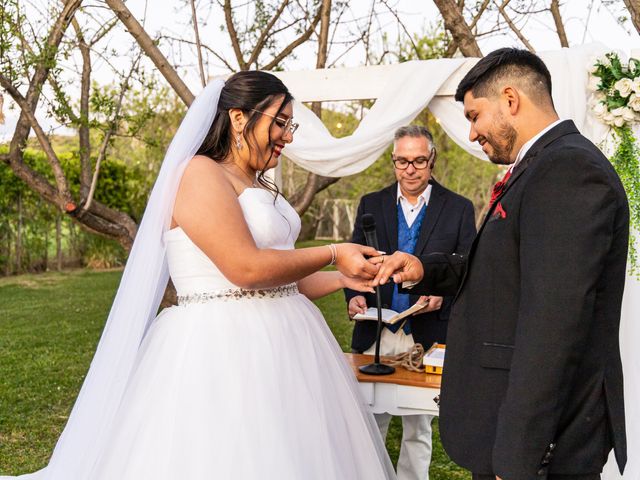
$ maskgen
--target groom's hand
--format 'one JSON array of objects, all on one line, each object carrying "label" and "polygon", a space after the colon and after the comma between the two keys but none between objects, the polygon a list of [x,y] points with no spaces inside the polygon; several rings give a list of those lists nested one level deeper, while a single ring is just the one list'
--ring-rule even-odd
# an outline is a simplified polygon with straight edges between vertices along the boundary
[{"label": "groom's hand", "polygon": [[369,257],[377,257],[381,254],[377,250],[371,247],[352,243],[343,243],[341,244],[336,244],[336,268],[344,275],[351,278],[358,277],[362,279],[370,280],[374,278],[378,272],[379,267],[365,258],[365,255]]},{"label": "groom's hand", "polygon": [[373,287],[386,283],[391,277],[395,283],[412,282],[419,282],[424,277],[424,270],[422,264],[418,258],[407,253],[397,251],[392,255],[382,255],[368,260],[372,263],[380,267],[372,283]]}]

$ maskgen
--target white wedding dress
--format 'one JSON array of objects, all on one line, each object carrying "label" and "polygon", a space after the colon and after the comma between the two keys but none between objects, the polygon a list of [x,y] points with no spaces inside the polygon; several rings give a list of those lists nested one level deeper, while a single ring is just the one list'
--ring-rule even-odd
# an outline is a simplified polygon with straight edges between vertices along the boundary
[{"label": "white wedding dress", "polygon": [[[320,311],[292,285],[256,291],[241,290],[229,282],[209,259],[179,227],[165,232],[169,270],[179,297],[179,305],[164,310],[150,326],[141,345],[136,363],[108,436],[90,477],[94,480],[257,479],[292,480],[370,480],[396,478],[373,418],[365,409],[355,378]],[[245,218],[259,248],[292,249],[300,229],[300,219],[293,209],[280,195],[275,202],[271,192],[251,187],[238,196]],[[231,243],[233,238],[219,239]]]}]

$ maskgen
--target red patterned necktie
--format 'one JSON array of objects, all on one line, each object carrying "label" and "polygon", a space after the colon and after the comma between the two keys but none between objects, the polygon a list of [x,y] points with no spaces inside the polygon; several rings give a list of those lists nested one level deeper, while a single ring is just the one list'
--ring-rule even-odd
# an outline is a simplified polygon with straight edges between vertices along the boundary
[{"label": "red patterned necktie", "polygon": [[498,181],[493,187],[491,197],[489,204],[489,208],[493,205],[496,200],[503,192],[507,182],[511,175],[511,168],[506,173],[502,180]]}]

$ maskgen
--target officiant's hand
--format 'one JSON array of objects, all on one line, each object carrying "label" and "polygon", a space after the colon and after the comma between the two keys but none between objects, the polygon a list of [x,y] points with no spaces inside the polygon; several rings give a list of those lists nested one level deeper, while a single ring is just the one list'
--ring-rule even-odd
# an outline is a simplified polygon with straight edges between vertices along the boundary
[{"label": "officiant's hand", "polygon": [[422,264],[418,258],[407,253],[397,251],[391,255],[382,255],[369,259],[369,262],[380,267],[372,283],[372,286],[384,285],[391,277],[395,283],[412,282],[419,282],[424,277],[424,272]]},{"label": "officiant's hand", "polygon": [[341,244],[335,244],[336,250],[336,260],[335,264],[337,269],[344,275],[351,278],[357,277],[361,279],[370,280],[374,278],[378,272],[379,267],[365,258],[365,255],[371,257],[377,257],[381,255],[375,248],[352,243],[343,243]]},{"label": "officiant's hand", "polygon": [[412,315],[418,315],[438,310],[441,308],[443,301],[443,297],[435,296],[421,296],[416,303],[425,303],[425,307],[417,311]]},{"label": "officiant's hand", "polygon": [[351,299],[348,304],[348,312],[349,318],[353,318],[358,313],[364,314],[367,309],[367,305],[365,297],[361,295],[359,295],[352,298]]}]

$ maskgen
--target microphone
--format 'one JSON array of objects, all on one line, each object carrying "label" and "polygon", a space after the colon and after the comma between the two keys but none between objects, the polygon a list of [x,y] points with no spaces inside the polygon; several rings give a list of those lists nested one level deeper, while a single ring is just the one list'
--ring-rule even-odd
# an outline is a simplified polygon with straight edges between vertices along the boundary
[{"label": "microphone", "polygon": [[367,245],[379,250],[379,249],[376,231],[376,224],[375,219],[373,215],[369,213],[362,215],[362,226],[364,233]]},{"label": "microphone", "polygon": [[[359,370],[363,373],[371,375],[387,375],[395,372],[395,368],[391,366],[380,363],[380,346],[382,327],[382,307],[380,285],[375,288],[378,319],[377,324],[376,345],[375,350],[374,363],[359,367]],[[379,251],[379,246],[376,233],[376,224],[374,216],[369,213],[362,215],[362,225],[367,245]]]}]

